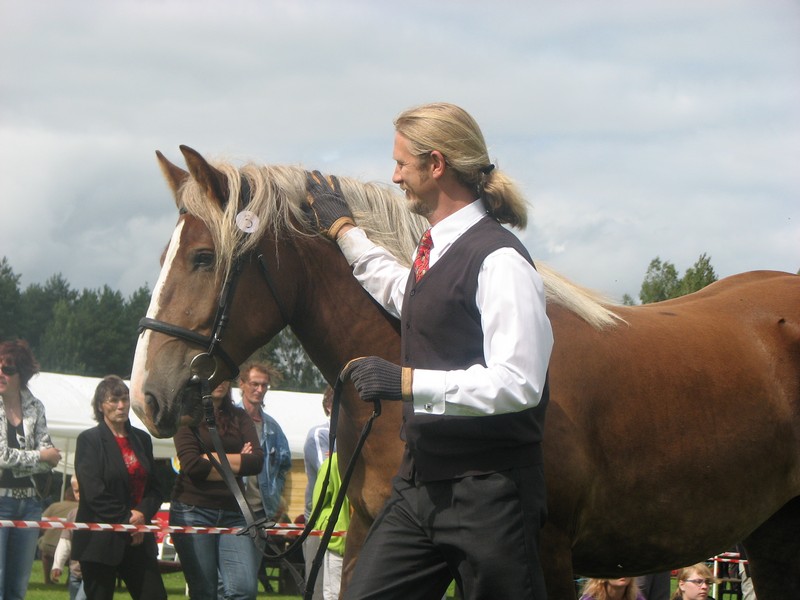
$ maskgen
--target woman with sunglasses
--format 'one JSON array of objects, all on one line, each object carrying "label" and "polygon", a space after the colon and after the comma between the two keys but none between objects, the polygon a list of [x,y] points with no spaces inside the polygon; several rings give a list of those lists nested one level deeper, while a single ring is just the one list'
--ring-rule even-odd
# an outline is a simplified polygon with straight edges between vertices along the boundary
[{"label": "woman with sunglasses", "polygon": [[[54,447],[47,429],[44,405],[33,396],[27,386],[31,377],[39,371],[39,366],[26,342],[22,340],[4,342],[0,344],[0,472],[0,519],[39,521],[42,515],[42,505],[34,486],[32,475],[49,471],[61,461],[60,451]],[[0,597],[4,600],[20,600],[25,597],[36,550],[38,529],[0,528]]]},{"label": "woman with sunglasses", "polygon": [[673,595],[671,600],[706,600],[711,598],[710,593],[711,587],[717,581],[714,577],[709,567],[704,563],[699,563],[680,570],[677,577],[678,585]]}]

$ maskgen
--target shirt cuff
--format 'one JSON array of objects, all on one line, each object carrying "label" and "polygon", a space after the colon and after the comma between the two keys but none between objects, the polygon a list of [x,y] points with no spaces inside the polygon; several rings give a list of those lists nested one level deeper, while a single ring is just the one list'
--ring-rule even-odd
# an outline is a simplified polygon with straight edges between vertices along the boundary
[{"label": "shirt cuff", "polygon": [[346,259],[351,266],[365,253],[374,248],[375,244],[369,239],[361,228],[355,227],[345,233],[337,239],[337,243]]},{"label": "shirt cuff", "polygon": [[415,414],[422,414],[441,415],[445,413],[446,371],[441,371],[418,369],[414,369],[413,374],[413,405]]},{"label": "shirt cuff", "polygon": [[401,390],[402,400],[405,402],[413,402],[413,369],[409,367],[401,367]]}]

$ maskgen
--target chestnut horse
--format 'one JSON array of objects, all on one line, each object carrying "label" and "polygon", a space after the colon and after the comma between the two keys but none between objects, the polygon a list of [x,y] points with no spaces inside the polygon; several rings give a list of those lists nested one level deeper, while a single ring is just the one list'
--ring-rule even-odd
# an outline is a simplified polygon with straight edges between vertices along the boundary
[{"label": "chestnut horse", "polygon": [[[550,599],[574,599],[574,576],[615,577],[661,571],[699,562],[744,540],[759,600],[800,598],[800,277],[783,272],[751,272],[724,279],[697,293],[666,302],[636,307],[608,307],[587,291],[540,267],[545,280],[555,344],[550,366],[551,395],[544,440],[549,519],[543,531],[541,555]],[[181,213],[166,251],[148,313],[149,323],[138,344],[130,387],[134,410],[155,436],[171,436],[178,425],[199,419],[198,389],[190,382],[192,361],[201,351],[213,386],[288,324],[328,381],[333,383],[343,365],[354,356],[377,355],[399,363],[399,323],[381,310],[356,281],[336,245],[304,228],[300,206],[305,198],[305,172],[298,167],[210,164],[192,149],[181,146],[188,172],[157,155]],[[348,491],[354,513],[347,540],[345,582],[370,525],[384,503],[402,452],[400,403],[387,402],[366,443]],[[377,185],[341,178],[343,191],[361,227],[398,257],[410,257],[421,229],[420,220],[410,216],[401,197]],[[350,384],[344,388],[339,425],[339,451],[345,464],[373,405],[361,402]]]}]

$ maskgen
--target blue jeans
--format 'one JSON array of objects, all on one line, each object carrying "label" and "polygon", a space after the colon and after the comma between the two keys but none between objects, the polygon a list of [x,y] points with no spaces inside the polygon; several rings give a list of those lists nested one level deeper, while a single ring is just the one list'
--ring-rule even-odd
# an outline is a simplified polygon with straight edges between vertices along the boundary
[{"label": "blue jeans", "polygon": [[[189,534],[173,533],[172,538],[181,563],[192,600],[217,600],[218,573],[221,578],[226,600],[254,600],[257,595],[259,557],[255,552],[249,537],[230,534]],[[170,524],[176,526],[185,525],[210,527],[242,527],[246,525],[244,517],[237,511],[228,511],[185,504],[172,500],[170,511]]]},{"label": "blue jeans", "polygon": [[[7,528],[0,528],[0,600],[21,600],[25,598],[36,550],[39,529]],[[28,498],[18,499],[10,497],[0,497],[0,519],[39,521],[42,515],[42,507],[38,498]]]},{"label": "blue jeans", "polygon": [[87,597],[84,591],[83,587],[83,583],[81,579],[76,579],[72,573],[70,572],[68,580],[68,584],[69,596],[70,600],[87,600]]}]

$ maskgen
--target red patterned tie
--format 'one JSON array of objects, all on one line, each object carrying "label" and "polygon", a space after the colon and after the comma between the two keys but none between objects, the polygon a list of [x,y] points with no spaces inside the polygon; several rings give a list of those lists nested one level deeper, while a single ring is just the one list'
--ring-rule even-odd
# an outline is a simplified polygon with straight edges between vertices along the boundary
[{"label": "red patterned tie", "polygon": [[433,244],[431,236],[430,229],[427,229],[424,233],[420,241],[417,254],[414,263],[415,274],[417,283],[428,270],[430,253]]}]

